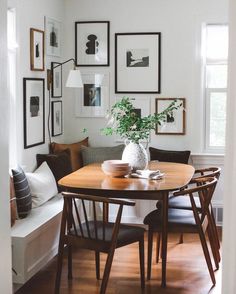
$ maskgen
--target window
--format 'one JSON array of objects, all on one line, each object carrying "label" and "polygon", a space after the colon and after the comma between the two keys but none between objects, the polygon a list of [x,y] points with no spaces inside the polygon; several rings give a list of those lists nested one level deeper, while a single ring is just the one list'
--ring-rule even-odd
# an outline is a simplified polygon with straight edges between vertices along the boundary
[{"label": "window", "polygon": [[17,47],[16,38],[16,24],[15,9],[8,9],[7,18],[7,26],[8,34],[7,32],[8,44],[8,84],[10,92],[10,115],[9,130],[10,128],[9,137],[9,163],[10,167],[15,167],[17,163],[17,142],[16,119],[16,114],[17,116],[16,109],[16,51]]},{"label": "window", "polygon": [[228,26],[223,24],[210,24],[205,27],[205,40],[203,49],[205,58],[205,90],[206,112],[205,114],[206,118],[206,151],[214,151],[223,152],[225,145],[226,108],[227,90],[227,73],[228,51]]}]

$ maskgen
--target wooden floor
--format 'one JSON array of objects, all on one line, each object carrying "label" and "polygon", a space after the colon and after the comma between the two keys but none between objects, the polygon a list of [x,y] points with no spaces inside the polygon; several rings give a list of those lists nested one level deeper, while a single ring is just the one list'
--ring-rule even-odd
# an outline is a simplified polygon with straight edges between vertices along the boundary
[{"label": "wooden floor", "polygon": [[[197,236],[192,234],[184,235],[184,244],[178,244],[178,235],[171,234],[169,237],[168,250],[167,277],[167,287],[164,289],[160,287],[161,268],[161,264],[156,265],[153,258],[153,264],[152,279],[146,283],[146,289],[142,292],[140,288],[139,271],[138,244],[127,246],[116,250],[114,258],[110,277],[108,285],[107,294],[152,294],[156,293],[171,294],[185,294],[189,293],[194,294],[207,294],[205,293],[217,294],[221,294],[221,267],[216,273],[217,285],[211,289],[212,286],[199,240]],[[68,282],[67,277],[66,259],[64,263],[61,285],[61,294],[98,294],[101,281],[96,281],[95,274],[94,253],[82,250],[75,250],[74,254],[73,273],[74,279]],[[49,264],[19,290],[18,289],[17,294],[48,294],[53,293],[56,263],[56,259],[53,259]],[[103,269],[106,255],[102,255],[101,270]]]}]

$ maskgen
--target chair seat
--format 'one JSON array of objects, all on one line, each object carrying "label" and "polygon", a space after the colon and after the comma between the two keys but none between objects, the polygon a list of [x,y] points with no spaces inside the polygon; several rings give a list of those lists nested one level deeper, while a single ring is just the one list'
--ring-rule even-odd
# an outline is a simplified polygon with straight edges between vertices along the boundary
[{"label": "chair seat", "polygon": [[[197,228],[194,216],[192,211],[185,210],[181,209],[169,209],[168,212],[168,230],[171,231],[175,231],[175,227],[176,228],[178,232],[190,232],[194,232],[198,229]],[[162,213],[160,209],[156,209],[148,214],[144,219],[144,224],[149,225],[150,228],[155,231],[161,231],[162,227]],[[181,227],[181,230],[177,228]]]},{"label": "chair seat", "polygon": [[[169,198],[169,208],[175,208],[179,209],[192,210],[191,201],[190,203],[190,198],[187,196],[176,196],[178,197],[173,196]],[[201,210],[201,206],[200,202],[199,197],[194,197],[195,203],[196,205],[198,210]]]},{"label": "chair seat", "polygon": [[[142,237],[143,237],[145,229],[141,227],[136,226],[132,226],[121,224],[120,225],[118,234],[117,245],[119,248],[119,244],[127,244],[134,240],[138,240]],[[105,224],[101,221],[97,221],[96,225],[97,227],[97,238],[98,240],[110,242],[112,238],[112,233],[114,225],[114,223],[107,223]],[[90,239],[96,239],[94,222],[89,220],[88,225],[89,225]],[[82,226],[83,234],[85,238],[89,238],[86,223],[83,223]],[[81,231],[79,227],[77,227],[77,234],[80,238],[82,236]],[[69,234],[74,235],[75,235],[75,231],[71,230]]]}]

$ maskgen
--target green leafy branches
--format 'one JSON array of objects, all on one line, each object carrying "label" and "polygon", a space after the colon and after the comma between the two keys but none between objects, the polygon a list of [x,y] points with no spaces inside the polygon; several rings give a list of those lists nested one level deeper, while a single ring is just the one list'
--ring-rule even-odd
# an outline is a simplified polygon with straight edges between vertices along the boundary
[{"label": "green leafy branches", "polygon": [[117,134],[121,136],[121,138],[137,143],[141,140],[147,140],[149,136],[151,130],[155,129],[156,125],[166,121],[167,115],[173,115],[173,112],[183,105],[177,99],[170,103],[170,105],[164,110],[162,112],[144,117],[140,117],[135,110],[129,98],[124,96],[120,101],[116,102],[112,107],[110,112],[108,115],[108,121],[107,126],[101,130],[103,135],[108,135]]}]

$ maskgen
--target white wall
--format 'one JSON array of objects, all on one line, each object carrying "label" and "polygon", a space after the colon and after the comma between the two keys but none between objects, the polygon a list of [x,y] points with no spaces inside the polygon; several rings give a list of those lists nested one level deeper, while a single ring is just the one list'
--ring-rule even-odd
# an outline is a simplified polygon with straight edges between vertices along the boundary
[{"label": "white wall", "polygon": [[[153,133],[151,139],[150,145],[162,148],[179,149],[189,149],[194,153],[202,152],[204,133],[203,106],[200,74],[201,66],[200,54],[201,28],[203,22],[227,22],[227,0],[203,0],[199,1],[191,0],[166,1],[156,0],[150,0],[146,1],[138,0],[121,0],[117,1],[107,0],[65,0],[66,7],[65,12],[65,42],[67,45],[65,48],[65,56],[69,58],[73,56],[75,51],[74,44],[74,22],[84,20],[109,20],[111,33],[110,50],[111,66],[102,68],[104,70],[110,72],[110,104],[113,105],[116,96],[114,89],[114,34],[120,32],[162,32],[161,87],[162,91],[160,95],[150,94],[130,94],[129,97],[149,97],[151,101],[151,113],[155,111],[154,102],[156,97],[185,97],[187,105],[187,132],[185,136],[157,136]],[[76,118],[74,114],[74,90],[70,90],[66,89],[65,110],[65,139],[71,142],[83,137],[81,131],[84,127],[88,129],[88,133],[91,145],[111,145],[115,144],[115,140],[110,137],[101,137],[99,131],[106,123],[104,119],[98,118]],[[93,67],[89,70],[102,70],[99,68]],[[81,72],[85,69],[81,67]]]},{"label": "white wall", "polygon": [[236,4],[235,0],[230,0],[230,36],[229,59],[229,81],[227,107],[226,153],[225,167],[226,169],[225,175],[224,204],[224,216],[223,223],[224,227],[223,234],[223,272],[222,293],[232,294],[236,293],[236,278],[235,280],[236,272],[236,231],[235,227],[236,219],[235,208],[236,204],[235,189],[236,165],[236,140],[235,142],[236,134],[236,119],[235,115],[236,107],[236,86],[235,82],[236,68],[236,17]]},{"label": "white wall", "polygon": [[[15,0],[10,0],[8,4],[12,7],[16,7],[17,25],[17,42],[19,46],[17,52],[17,62],[18,60],[17,69],[17,114],[18,156],[18,163],[24,166],[26,170],[30,170],[34,169],[36,162],[35,155],[38,153],[48,153],[48,137],[47,126],[48,104],[48,92],[46,88],[46,69],[44,72],[30,71],[30,28],[34,28],[44,30],[44,16],[47,16],[63,22],[64,18],[64,0],[49,0],[51,1],[43,0],[23,0],[19,1]],[[24,149],[23,134],[23,77],[28,77],[45,78],[45,140],[46,138],[45,144],[36,146],[28,149]],[[60,61],[60,58],[48,56],[45,53],[45,67],[50,68],[51,61]],[[63,140],[63,135],[55,138],[58,141]],[[62,55],[64,47],[62,43]],[[62,28],[64,28],[62,22]],[[54,102],[57,99],[53,99]],[[50,121],[50,127],[51,125],[51,119]]]},{"label": "white wall", "polygon": [[0,107],[2,111],[0,118],[0,152],[1,156],[0,175],[0,193],[1,197],[0,210],[0,229],[1,251],[0,274],[0,293],[8,294],[12,293],[11,276],[11,254],[10,231],[10,218],[9,195],[9,186],[8,163],[8,145],[9,105],[8,103],[9,99],[9,95],[7,89],[7,34],[6,36],[7,28],[7,21],[6,17],[7,9],[7,4],[6,0],[2,0],[0,3],[0,62],[1,66],[0,83]]}]

